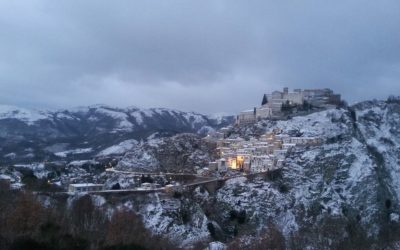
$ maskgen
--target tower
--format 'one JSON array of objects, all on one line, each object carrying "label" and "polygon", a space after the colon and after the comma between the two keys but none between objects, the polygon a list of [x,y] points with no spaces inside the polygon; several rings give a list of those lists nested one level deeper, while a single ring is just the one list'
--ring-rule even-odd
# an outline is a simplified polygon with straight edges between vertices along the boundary
[{"label": "tower", "polygon": [[283,91],[286,96],[288,93],[288,87],[284,87]]}]

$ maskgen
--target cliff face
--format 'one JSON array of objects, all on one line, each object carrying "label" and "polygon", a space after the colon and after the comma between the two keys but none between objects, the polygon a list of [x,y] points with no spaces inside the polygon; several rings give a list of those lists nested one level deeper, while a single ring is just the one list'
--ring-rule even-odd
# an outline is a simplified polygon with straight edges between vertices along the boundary
[{"label": "cliff face", "polygon": [[209,145],[205,143],[201,136],[190,134],[179,134],[175,136],[155,139],[150,139],[143,143],[137,144],[123,155],[118,162],[117,168],[120,169],[142,171],[173,172],[196,173],[195,168],[197,166],[205,167],[215,157],[215,145]]},{"label": "cliff face", "polygon": [[260,230],[269,223],[276,224],[289,241],[294,237],[307,245],[317,247],[328,246],[334,248],[345,246],[349,247],[354,242],[363,238],[371,241],[363,240],[367,247],[371,242],[381,244],[399,240],[395,235],[399,231],[400,159],[400,102],[369,101],[355,105],[347,110],[329,110],[285,121],[269,122],[260,122],[254,125],[233,130],[231,135],[251,136],[280,127],[286,133],[304,136],[316,136],[325,140],[324,144],[320,146],[298,148],[288,156],[287,162],[280,175],[275,181],[266,181],[262,179],[249,180],[245,178],[229,181],[216,195],[218,203],[235,210],[246,210],[248,218],[248,222]]},{"label": "cliff face", "polygon": [[286,164],[282,170],[263,177],[249,178],[245,176],[229,180],[217,192],[212,194],[201,188],[179,197],[165,199],[180,203],[174,212],[163,209],[163,201],[153,199],[142,211],[145,221],[150,221],[149,228],[160,234],[165,234],[181,243],[183,234],[190,235],[190,239],[182,242],[186,246],[200,240],[204,241],[219,240],[238,245],[243,249],[254,249],[256,242],[262,242],[273,232],[280,232],[285,239],[277,237],[289,249],[304,249],[308,247],[312,249],[378,249],[384,247],[395,249],[399,246],[400,224],[399,216],[400,172],[400,102],[371,101],[358,104],[346,109],[333,109],[295,118],[285,121],[263,121],[247,127],[233,128],[230,132],[231,136],[252,137],[280,127],[286,133],[298,136],[318,136],[325,142],[321,145],[297,148],[288,155]]}]

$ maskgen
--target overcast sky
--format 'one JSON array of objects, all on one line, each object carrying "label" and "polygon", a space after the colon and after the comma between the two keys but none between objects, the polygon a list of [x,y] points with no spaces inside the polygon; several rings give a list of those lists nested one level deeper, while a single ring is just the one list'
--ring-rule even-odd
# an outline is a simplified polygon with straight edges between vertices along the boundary
[{"label": "overcast sky", "polygon": [[164,107],[207,113],[224,112],[233,113],[259,105],[263,94],[287,86],[291,88],[305,88],[328,87],[341,94],[350,102],[373,98],[385,98],[391,94],[400,95],[400,1],[375,1],[355,0],[315,1],[299,0],[259,1],[205,0],[197,1],[181,0],[108,1],[34,0],[0,0],[0,103],[35,108],[60,108],[101,103],[115,106]]}]

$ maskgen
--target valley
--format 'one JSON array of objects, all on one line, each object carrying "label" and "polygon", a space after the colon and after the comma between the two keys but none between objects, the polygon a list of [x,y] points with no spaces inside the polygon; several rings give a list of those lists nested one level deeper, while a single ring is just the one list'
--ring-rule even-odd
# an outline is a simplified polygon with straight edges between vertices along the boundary
[{"label": "valley", "polygon": [[[209,123],[202,123],[201,127],[187,125],[194,132],[156,134],[157,128],[147,137],[139,138],[111,129],[107,132],[115,141],[106,145],[96,144],[92,141],[85,147],[60,146],[61,140],[56,137],[49,139],[41,139],[47,146],[51,144],[52,152],[39,147],[40,143],[31,142],[38,146],[33,152],[44,151],[43,161],[29,163],[19,162],[22,151],[16,151],[13,159],[9,159],[10,148],[2,146],[3,157],[0,178],[9,184],[12,190],[31,190],[43,204],[56,204],[68,212],[70,204],[89,197],[95,210],[109,215],[122,210],[132,211],[140,217],[144,226],[152,235],[165,237],[176,248],[191,249],[202,249],[213,243],[232,249],[255,249],[259,244],[276,245],[291,249],[311,247],[318,249],[327,247],[347,249],[359,246],[372,249],[383,245],[396,250],[400,223],[399,195],[400,191],[398,165],[400,153],[400,103],[397,98],[384,101],[368,101],[345,107],[337,107],[281,119],[260,119],[251,123],[235,125],[233,119],[207,129],[207,133],[201,133]],[[283,148],[289,149],[284,152],[282,164],[269,169],[253,164],[271,164],[267,161],[254,161],[259,157]],[[79,189],[69,190],[70,185],[85,189],[85,184],[100,184],[99,190]],[[22,141],[19,136],[7,135],[6,141]],[[225,167],[213,164],[225,156],[226,163]]]}]

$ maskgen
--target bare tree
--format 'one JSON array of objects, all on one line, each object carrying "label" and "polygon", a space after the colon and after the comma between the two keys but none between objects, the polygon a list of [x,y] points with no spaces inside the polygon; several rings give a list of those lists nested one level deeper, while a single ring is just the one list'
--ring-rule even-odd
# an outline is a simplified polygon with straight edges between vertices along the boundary
[{"label": "bare tree", "polygon": [[36,199],[31,193],[25,192],[27,193],[20,193],[17,198],[15,202],[15,207],[10,213],[6,221],[6,225],[10,238],[23,237],[30,237],[34,235],[45,221],[46,219],[46,213],[45,209]]}]

